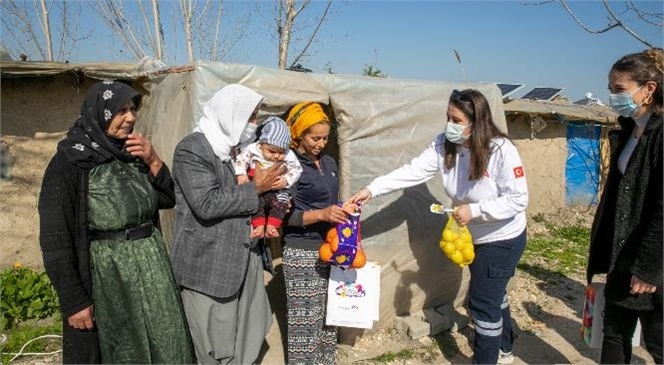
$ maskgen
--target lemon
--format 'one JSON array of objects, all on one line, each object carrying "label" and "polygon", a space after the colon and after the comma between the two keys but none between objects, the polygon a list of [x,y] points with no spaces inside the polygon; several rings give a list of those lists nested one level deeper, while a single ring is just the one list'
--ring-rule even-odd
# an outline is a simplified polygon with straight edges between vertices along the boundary
[{"label": "lemon", "polygon": [[457,235],[451,230],[447,229],[444,229],[442,235],[442,239],[445,241],[454,241]]},{"label": "lemon", "polygon": [[455,245],[451,242],[447,242],[443,241],[440,243],[442,243],[441,248],[445,254],[445,255],[449,257],[456,249]]},{"label": "lemon", "polygon": [[464,259],[463,255],[461,251],[456,250],[449,256],[450,260],[456,264],[460,265],[463,264],[464,260]]},{"label": "lemon", "polygon": [[462,249],[462,250],[467,248],[471,248],[469,249],[474,250],[474,246],[472,242],[473,241],[464,241],[464,243]]},{"label": "lemon", "polygon": [[460,235],[465,240],[471,241],[472,243],[472,237],[469,230],[467,228],[463,230]]},{"label": "lemon", "polygon": [[467,241],[464,240],[460,237],[459,237],[454,240],[454,244],[457,250],[461,250],[467,246]]},{"label": "lemon", "polygon": [[467,247],[465,248],[461,251],[464,259],[468,263],[472,262],[475,256],[473,247],[471,246],[472,247]]}]

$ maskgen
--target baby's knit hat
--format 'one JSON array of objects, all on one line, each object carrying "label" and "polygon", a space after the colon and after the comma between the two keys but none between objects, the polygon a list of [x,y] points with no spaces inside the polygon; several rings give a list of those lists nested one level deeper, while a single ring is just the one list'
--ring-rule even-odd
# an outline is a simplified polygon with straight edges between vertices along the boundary
[{"label": "baby's knit hat", "polygon": [[290,131],[284,120],[278,117],[269,117],[263,124],[263,125],[259,139],[260,142],[278,147],[288,151],[291,141]]}]

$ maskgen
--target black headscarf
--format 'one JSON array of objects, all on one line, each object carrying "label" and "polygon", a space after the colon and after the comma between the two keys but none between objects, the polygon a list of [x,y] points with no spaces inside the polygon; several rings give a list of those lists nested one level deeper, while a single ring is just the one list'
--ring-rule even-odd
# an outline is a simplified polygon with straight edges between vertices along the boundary
[{"label": "black headscarf", "polygon": [[123,150],[125,140],[117,140],[107,136],[105,132],[114,115],[129,101],[133,100],[136,108],[140,108],[141,100],[141,95],[128,85],[119,82],[109,81],[105,81],[94,84],[89,90],[82,106],[80,116],[68,132],[66,139],[59,143],[58,150],[64,153],[72,164],[89,169],[115,158],[127,162],[135,158]]}]

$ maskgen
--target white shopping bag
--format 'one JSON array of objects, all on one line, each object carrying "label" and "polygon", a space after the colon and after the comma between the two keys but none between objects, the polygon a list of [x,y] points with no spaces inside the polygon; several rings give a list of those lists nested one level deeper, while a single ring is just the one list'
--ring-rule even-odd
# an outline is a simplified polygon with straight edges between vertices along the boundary
[{"label": "white shopping bag", "polygon": [[[585,291],[585,297],[582,316],[582,320],[581,337],[588,346],[592,348],[601,348],[603,337],[603,313],[605,304],[604,293],[605,283],[592,283],[586,286]],[[632,346],[640,346],[641,326],[639,321],[636,326],[632,340]]]},{"label": "white shopping bag", "polygon": [[371,329],[374,321],[378,321],[379,317],[380,282],[381,266],[374,262],[367,262],[365,266],[359,269],[345,269],[332,264],[328,287],[326,325]]}]

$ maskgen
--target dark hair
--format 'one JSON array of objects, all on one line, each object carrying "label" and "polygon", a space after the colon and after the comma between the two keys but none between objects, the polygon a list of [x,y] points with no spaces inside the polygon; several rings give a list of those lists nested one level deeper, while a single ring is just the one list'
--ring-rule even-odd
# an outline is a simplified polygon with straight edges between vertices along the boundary
[{"label": "dark hair", "polygon": [[640,86],[644,85],[648,82],[652,81],[656,83],[656,88],[652,96],[653,103],[655,104],[655,113],[659,115],[663,114],[664,92],[663,94],[664,72],[664,52],[662,48],[654,47],[638,53],[625,55],[612,65],[611,72],[615,71],[628,74],[633,81],[637,82]]},{"label": "dark hair", "polygon": [[[499,137],[510,139],[505,133],[501,132],[495,124],[493,120],[490,107],[488,101],[482,93],[473,89],[467,89],[460,91],[454,90],[449,100],[449,106],[453,106],[460,110],[469,120],[472,124],[472,132],[470,136],[470,144],[471,160],[469,175],[469,181],[476,181],[481,179],[488,165],[489,160],[492,153],[491,144],[492,138]],[[444,147],[444,164],[447,169],[453,168],[456,160],[457,150],[457,144],[451,142],[446,140]]]}]

